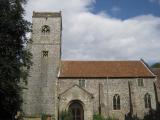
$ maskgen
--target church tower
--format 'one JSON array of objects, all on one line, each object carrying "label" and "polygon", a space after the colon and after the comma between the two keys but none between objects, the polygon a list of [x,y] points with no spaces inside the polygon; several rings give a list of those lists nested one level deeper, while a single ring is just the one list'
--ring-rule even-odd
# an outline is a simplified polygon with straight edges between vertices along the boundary
[{"label": "church tower", "polygon": [[26,116],[34,117],[39,116],[42,114],[49,114],[49,115],[57,117],[57,112],[56,114],[57,108],[56,102],[57,96],[57,85],[59,64],[61,57],[61,41],[62,23],[61,12],[51,13],[53,12],[33,12],[33,16],[32,21],[33,24],[32,29],[32,43],[28,46],[30,50],[33,55],[33,65],[30,71],[30,75],[28,79],[27,89],[25,90],[24,91],[24,102],[23,109]]}]

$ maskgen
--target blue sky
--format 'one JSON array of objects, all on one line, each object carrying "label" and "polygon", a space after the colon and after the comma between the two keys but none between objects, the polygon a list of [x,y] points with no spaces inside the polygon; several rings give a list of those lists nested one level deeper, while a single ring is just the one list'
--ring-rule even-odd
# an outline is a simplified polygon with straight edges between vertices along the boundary
[{"label": "blue sky", "polygon": [[112,16],[118,18],[122,19],[126,19],[137,16],[142,15],[151,14],[156,16],[160,16],[160,3],[157,2],[159,1],[147,0],[97,0],[95,4],[94,3],[94,8],[93,12],[96,13],[101,11],[105,11]]},{"label": "blue sky", "polygon": [[150,64],[156,62],[160,62],[160,43],[160,0],[29,0],[29,1],[26,7],[26,19],[31,20],[33,11],[41,11],[53,12],[62,11],[63,28],[62,45],[62,59],[69,60],[136,60],[143,59]]}]

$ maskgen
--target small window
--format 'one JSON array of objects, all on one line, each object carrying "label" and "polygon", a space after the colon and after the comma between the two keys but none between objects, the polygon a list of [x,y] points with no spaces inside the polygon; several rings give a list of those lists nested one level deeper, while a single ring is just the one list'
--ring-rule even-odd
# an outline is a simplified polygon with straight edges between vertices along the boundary
[{"label": "small window", "polygon": [[48,57],[48,51],[42,51],[42,56],[44,57]]},{"label": "small window", "polygon": [[139,78],[138,81],[138,86],[144,86],[143,79]]},{"label": "small window", "polygon": [[81,80],[79,80],[79,86],[81,87],[85,87],[85,80],[83,79]]},{"label": "small window", "polygon": [[117,94],[115,94],[113,98],[113,109],[116,110],[120,110],[120,96]]},{"label": "small window", "polygon": [[42,25],[42,33],[44,33],[45,34],[50,32],[50,27],[48,25],[44,25],[43,27]]},{"label": "small window", "polygon": [[151,108],[151,97],[149,93],[146,93],[144,97],[145,108]]}]

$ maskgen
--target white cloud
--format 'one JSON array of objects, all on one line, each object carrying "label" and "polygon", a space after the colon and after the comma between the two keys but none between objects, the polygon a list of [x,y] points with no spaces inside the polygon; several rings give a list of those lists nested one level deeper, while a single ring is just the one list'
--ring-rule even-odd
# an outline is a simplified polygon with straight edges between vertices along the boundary
[{"label": "white cloud", "polygon": [[154,3],[158,3],[160,6],[160,0],[149,0],[149,2]]},{"label": "white cloud", "polygon": [[117,6],[113,6],[111,9],[112,12],[118,12],[122,9],[121,8]]},{"label": "white cloud", "polygon": [[62,10],[63,18],[63,32],[62,55],[63,59],[80,59],[87,60],[91,59],[102,60],[117,60],[138,59],[143,58],[149,62],[160,61],[160,55],[159,57],[160,49],[159,39],[160,37],[160,17],[153,16],[151,15],[147,15],[139,16],[125,20],[121,20],[119,19],[113,18],[106,13],[102,12],[98,14],[94,14],[89,11],[93,6],[95,2],[94,0],[34,0],[30,1],[27,7],[27,17],[31,19],[31,12],[34,8],[35,11],[58,11]]},{"label": "white cloud", "polygon": [[26,15],[28,20],[32,19],[31,18],[31,15],[34,9],[34,11],[62,11],[63,11],[63,13],[71,14],[76,13],[82,12],[90,10],[92,6],[95,2],[95,0],[29,0],[28,4],[26,6]]},{"label": "white cloud", "polygon": [[149,0],[149,2],[153,2],[152,3],[156,1],[157,0]]},{"label": "white cloud", "polygon": [[[74,16],[74,20],[73,18],[70,22],[70,24],[67,24],[64,30],[63,43],[64,41],[64,57],[70,58],[83,59],[135,59],[144,58],[148,60],[156,60],[160,59],[158,55],[160,51],[160,44],[157,44],[159,40],[160,32],[160,18],[157,18],[153,16],[143,16],[130,19],[124,21],[93,14],[88,12],[87,14],[86,12]],[[67,30],[71,25],[72,23],[72,27],[73,28],[68,31]]]}]

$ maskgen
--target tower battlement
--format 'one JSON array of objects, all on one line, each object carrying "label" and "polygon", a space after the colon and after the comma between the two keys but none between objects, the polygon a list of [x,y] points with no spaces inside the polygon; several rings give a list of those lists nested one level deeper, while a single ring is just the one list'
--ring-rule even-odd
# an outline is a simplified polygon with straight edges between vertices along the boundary
[{"label": "tower battlement", "polygon": [[61,17],[61,11],[59,12],[33,12],[33,16],[31,16],[35,18],[38,17]]}]

